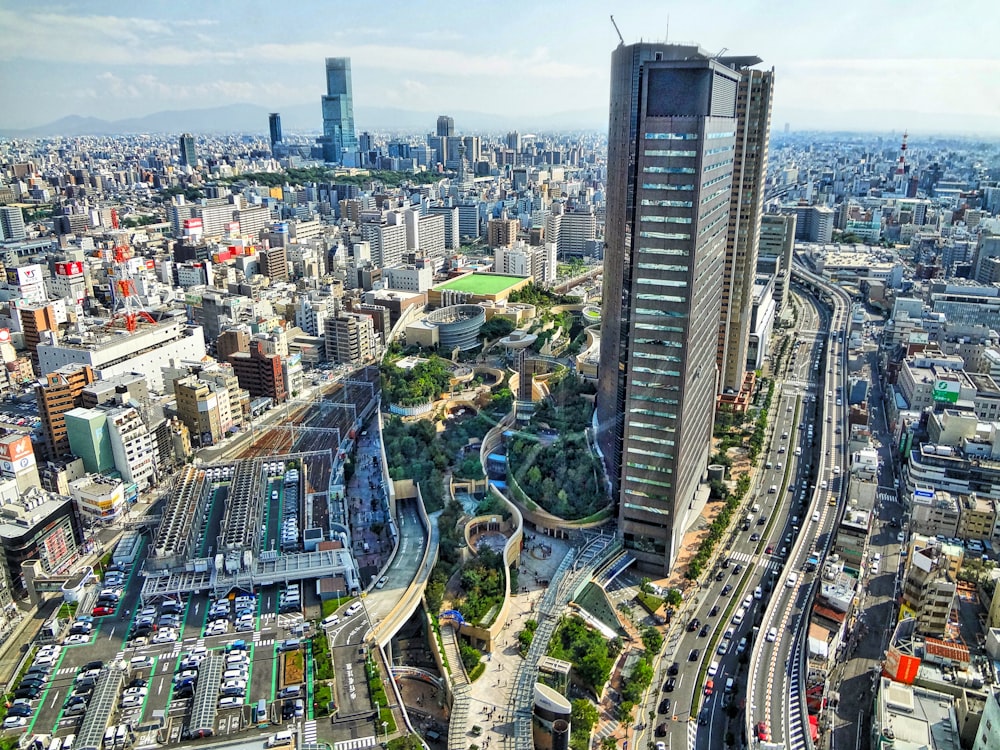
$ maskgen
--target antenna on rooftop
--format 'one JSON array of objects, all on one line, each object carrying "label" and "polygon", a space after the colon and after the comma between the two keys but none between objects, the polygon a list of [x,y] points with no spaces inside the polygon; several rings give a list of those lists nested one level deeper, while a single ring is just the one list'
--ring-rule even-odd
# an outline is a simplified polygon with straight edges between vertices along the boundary
[{"label": "antenna on rooftop", "polygon": [[666,29],[664,41],[665,44],[670,42],[669,41],[669,29],[670,17],[667,13]]},{"label": "antenna on rooftop", "polygon": [[610,17],[611,22],[614,26],[615,30],[619,37],[621,45],[624,45],[624,40],[622,35],[614,19],[613,14]]}]

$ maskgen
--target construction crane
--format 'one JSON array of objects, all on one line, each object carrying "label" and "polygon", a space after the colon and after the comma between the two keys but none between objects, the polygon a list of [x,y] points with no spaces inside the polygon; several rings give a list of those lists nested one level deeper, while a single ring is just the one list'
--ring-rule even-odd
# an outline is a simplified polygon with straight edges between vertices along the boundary
[{"label": "construction crane", "polygon": [[156,321],[150,313],[144,309],[141,301],[138,297],[129,262],[133,256],[131,249],[126,246],[117,246],[112,250],[111,294],[114,307],[107,327],[122,326],[128,333],[133,333],[137,330],[140,318],[155,325]]}]

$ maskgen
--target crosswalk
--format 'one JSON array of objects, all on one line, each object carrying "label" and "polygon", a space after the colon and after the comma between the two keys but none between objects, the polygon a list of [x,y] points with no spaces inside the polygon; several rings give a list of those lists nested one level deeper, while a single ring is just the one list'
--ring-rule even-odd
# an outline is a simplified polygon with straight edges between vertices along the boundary
[{"label": "crosswalk", "polygon": [[333,745],[334,750],[362,750],[366,748],[377,746],[377,738],[374,736],[369,736],[336,742]]},{"label": "crosswalk", "polygon": [[890,491],[878,490],[877,495],[878,501],[883,504],[888,504],[895,503],[897,499],[896,494]]},{"label": "crosswalk", "polygon": [[755,562],[755,555],[744,552],[734,552],[729,555],[730,560],[738,563],[745,564],[753,563],[758,567],[770,570],[779,570],[783,567],[783,562],[774,558],[767,556],[760,562]]},{"label": "crosswalk", "polygon": [[255,647],[264,647],[272,645],[276,640],[273,638],[263,638],[261,631],[254,631],[252,640]]},{"label": "crosswalk", "polygon": [[697,741],[698,724],[693,720],[689,720],[687,727],[688,750],[695,750]]},{"label": "crosswalk", "polygon": [[317,740],[317,722],[314,720],[308,720],[304,722],[303,729],[303,743],[315,743]]}]

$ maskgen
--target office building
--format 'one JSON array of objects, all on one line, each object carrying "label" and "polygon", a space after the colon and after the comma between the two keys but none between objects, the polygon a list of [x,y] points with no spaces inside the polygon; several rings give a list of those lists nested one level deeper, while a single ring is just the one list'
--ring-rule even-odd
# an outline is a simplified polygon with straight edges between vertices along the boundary
[{"label": "office building", "polygon": [[69,441],[64,414],[81,405],[81,396],[83,389],[95,380],[93,368],[85,364],[70,364],[63,367],[55,369],[45,375],[45,383],[35,386],[36,397],[43,430],[46,458],[57,458],[69,452]]},{"label": "office building", "polygon": [[69,498],[47,492],[36,486],[26,491],[20,490],[13,479],[0,479],[0,542],[14,589],[23,591],[24,583],[21,574],[23,564],[30,560],[39,560],[45,573],[56,574],[65,572],[78,560],[77,533],[74,527],[73,501]]},{"label": "office building", "polygon": [[379,356],[381,347],[377,339],[372,319],[369,315],[341,312],[334,316],[328,316],[325,320],[325,343],[326,357],[329,361],[352,365],[360,365],[372,362]]},{"label": "office building", "polygon": [[354,124],[353,101],[350,58],[326,58],[327,94],[322,97],[323,137],[318,140],[322,146],[324,160],[328,162],[340,163],[346,166],[357,166],[357,154],[359,147]]},{"label": "office building", "polygon": [[720,372],[720,392],[739,392],[746,367],[761,221],[765,177],[767,169],[773,78],[773,71],[752,70],[749,66],[760,61],[756,58],[747,58],[736,63],[743,69],[737,93],[737,119],[735,149],[729,156],[733,164],[733,176],[731,192],[717,358]]},{"label": "office building", "polygon": [[69,443],[69,449],[72,454],[82,459],[87,473],[104,473],[115,467],[115,457],[107,422],[107,413],[104,409],[77,407],[67,412],[64,417]]},{"label": "office building", "polygon": [[775,296],[776,311],[779,312],[787,305],[790,289],[796,220],[795,214],[766,214],[761,217],[760,235],[758,247],[758,271],[764,271],[763,261],[774,258],[773,273],[775,277]]},{"label": "office building", "polygon": [[514,219],[509,219],[505,216],[500,218],[491,218],[488,222],[488,245],[490,248],[511,247],[517,239],[519,224],[518,220]]},{"label": "office building", "polygon": [[455,134],[455,127],[453,117],[442,115],[437,118],[436,136],[441,137],[453,137]]},{"label": "office building", "polygon": [[559,217],[559,227],[555,238],[551,240],[546,236],[546,241],[554,241],[557,245],[557,252],[560,259],[582,258],[590,249],[596,237],[596,216],[591,205],[587,204],[578,206],[571,210],[567,211]]},{"label": "office building", "polygon": [[185,133],[180,136],[179,143],[179,155],[181,164],[193,168],[197,166],[197,156],[195,146],[194,136],[189,133]]},{"label": "office building", "polygon": [[249,352],[238,352],[231,355],[229,359],[239,383],[239,387],[249,392],[250,396],[256,398],[270,398],[274,404],[282,403],[288,399],[282,372],[282,361],[279,355],[265,353],[265,342],[259,339],[250,342]]},{"label": "office building", "polygon": [[38,347],[40,373],[54,372],[66,365],[86,365],[102,378],[138,371],[146,375],[149,388],[156,392],[163,392],[164,385],[161,368],[169,365],[171,360],[200,360],[206,356],[204,331],[201,327],[188,325],[184,313],[166,316],[155,324],[148,324],[131,333],[100,326],[72,336],[66,336],[59,342],[40,343]]},{"label": "office building", "polygon": [[43,332],[50,331],[58,331],[58,312],[53,304],[30,304],[21,302],[17,306],[25,348],[29,351],[33,363],[38,369],[38,357],[37,348],[43,337]]},{"label": "office building", "polygon": [[174,392],[176,399],[176,409],[178,418],[189,430],[193,444],[203,447],[216,444],[225,436],[219,403],[221,399],[225,400],[225,412],[229,412],[229,395],[227,389],[200,380],[193,374],[174,380]]},{"label": "office building", "polygon": [[106,415],[111,445],[115,461],[115,466],[125,482],[134,484],[142,492],[155,484],[157,467],[156,463],[157,453],[155,440],[148,430],[137,409],[129,406],[111,408]]},{"label": "office building", "polygon": [[96,475],[89,475],[72,480],[69,484],[69,494],[73,499],[83,524],[88,526],[97,523],[106,523],[120,516],[127,508],[124,485],[120,479]]},{"label": "office building", "polygon": [[597,397],[598,441],[619,510],[619,531],[642,569],[662,575],[670,571],[687,527],[692,500],[707,466],[714,415],[717,375],[716,355],[737,121],[737,91],[742,73],[696,46],[643,43],[619,46],[613,53],[608,162],[605,259],[600,366]]},{"label": "office building", "polygon": [[0,206],[0,241],[18,241],[26,239],[26,230],[24,222],[22,209],[17,206]]},{"label": "office building", "polygon": [[21,492],[26,492],[31,488],[40,486],[40,479],[33,447],[30,436],[16,432],[0,437],[0,476],[9,479],[13,479]]},{"label": "office building", "polygon": [[273,282],[287,281],[289,278],[289,274],[287,252],[285,248],[279,246],[265,249],[260,252],[260,270],[263,275],[267,277]]},{"label": "office building", "polygon": [[283,142],[282,134],[280,113],[269,113],[269,127],[270,141],[272,152],[277,144]]}]

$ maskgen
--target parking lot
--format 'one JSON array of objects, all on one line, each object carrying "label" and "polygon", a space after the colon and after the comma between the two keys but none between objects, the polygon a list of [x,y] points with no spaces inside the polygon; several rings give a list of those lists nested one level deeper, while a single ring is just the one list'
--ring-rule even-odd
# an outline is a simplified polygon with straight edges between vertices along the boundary
[{"label": "parking lot", "polygon": [[[135,744],[174,743],[189,738],[304,722],[307,736],[316,734],[312,714],[312,663],[307,640],[322,612],[313,581],[292,581],[251,591],[234,590],[218,598],[205,591],[140,602],[141,579],[139,573],[150,545],[145,539],[143,550],[133,566],[112,566],[86,590],[75,612],[70,613],[57,640],[26,659],[19,676],[11,686],[17,703],[9,707],[5,728],[6,733],[27,733],[46,740],[46,749],[56,740],[68,750],[71,740],[89,738],[107,750],[125,749]],[[268,465],[262,533],[269,549],[295,550],[300,548],[298,471],[279,464]],[[200,554],[209,554],[218,534],[232,473],[217,469],[210,504],[198,530],[197,545]]]}]

